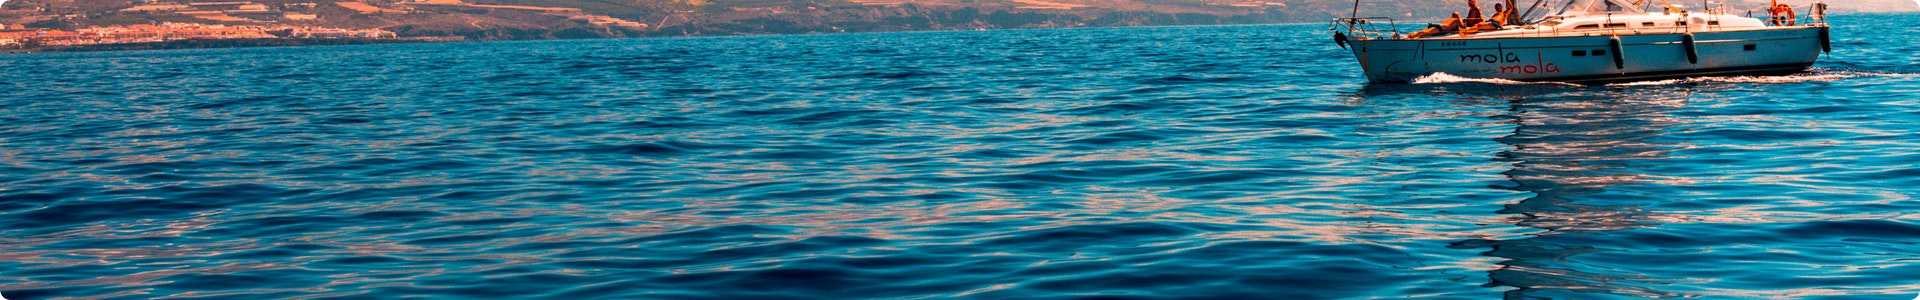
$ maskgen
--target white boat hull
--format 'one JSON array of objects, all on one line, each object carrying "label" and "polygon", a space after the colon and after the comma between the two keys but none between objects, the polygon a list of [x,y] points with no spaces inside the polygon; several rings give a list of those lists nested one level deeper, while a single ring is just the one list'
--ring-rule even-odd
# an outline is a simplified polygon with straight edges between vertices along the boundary
[{"label": "white boat hull", "polygon": [[1750,30],[1701,32],[1693,33],[1695,57],[1689,58],[1684,34],[1650,34],[1620,35],[1618,59],[1613,47],[1614,36],[1527,37],[1454,39],[1388,39],[1351,41],[1351,48],[1371,82],[1409,82],[1419,77],[1439,73],[1468,77],[1537,81],[1591,82],[1626,81],[1681,77],[1798,72],[1810,67],[1823,52],[1822,27],[1774,27]]}]

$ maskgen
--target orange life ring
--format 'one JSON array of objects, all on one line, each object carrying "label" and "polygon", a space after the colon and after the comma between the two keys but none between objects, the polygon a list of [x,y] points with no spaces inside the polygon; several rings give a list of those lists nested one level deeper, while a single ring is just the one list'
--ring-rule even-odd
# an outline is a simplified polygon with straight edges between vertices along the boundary
[{"label": "orange life ring", "polygon": [[1792,7],[1785,4],[1778,4],[1768,9],[1772,17],[1770,22],[1777,26],[1788,26],[1795,25],[1797,17]]}]

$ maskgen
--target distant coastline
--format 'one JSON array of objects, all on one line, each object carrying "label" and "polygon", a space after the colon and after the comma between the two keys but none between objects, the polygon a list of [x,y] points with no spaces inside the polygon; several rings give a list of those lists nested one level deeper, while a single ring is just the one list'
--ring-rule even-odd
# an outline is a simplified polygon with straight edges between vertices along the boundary
[{"label": "distant coastline", "polygon": [[12,52],[21,53],[48,52],[82,52],[148,50],[200,49],[215,48],[278,47],[340,45],[375,44],[414,43],[437,42],[431,40],[409,39],[296,39],[264,38],[260,39],[176,40],[171,41],[112,44],[104,44],[11,49]]},{"label": "distant coastline", "polygon": [[[1093,22],[1057,22],[1052,19],[1070,15],[1024,14],[1035,19],[1009,20],[1005,12],[997,12],[992,16],[970,18],[999,20],[999,23],[974,21],[967,26],[930,22],[901,27],[885,22],[861,22],[840,24],[865,24],[861,26],[829,26],[768,23],[755,27],[743,27],[739,24],[686,25],[645,30],[649,25],[618,20],[593,19],[582,21],[607,26],[596,31],[579,28],[558,30],[550,28],[474,28],[459,30],[418,25],[403,25],[363,29],[331,27],[274,25],[233,25],[178,23],[120,25],[63,30],[26,28],[20,24],[0,24],[0,46],[0,53],[76,52],[340,45],[450,42],[459,41],[512,41],[574,39],[732,36],[894,32],[929,32],[1028,29],[1109,28],[1162,26],[1294,24],[1315,23],[1322,19],[1297,16],[1280,17],[1264,13],[1260,16],[1234,15],[1177,14],[1172,17],[1148,13],[1119,14],[1111,13],[1092,18]],[[536,7],[468,4],[464,8],[532,10],[573,14],[580,10]],[[1853,12],[1836,12],[1841,15],[1912,14],[1916,12]],[[1429,18],[1408,17],[1399,23],[1407,25],[1433,21]],[[35,35],[49,42],[36,42],[26,37]],[[57,38],[49,38],[49,32],[65,34]],[[432,4],[421,7],[441,7],[447,4]]]},{"label": "distant coastline", "polygon": [[[1225,25],[1321,22],[1351,10],[1351,0],[1222,0],[1216,1],[1092,0],[822,0],[794,1],[720,0],[683,0],[603,2],[562,0],[110,0],[88,1],[48,0],[9,0],[0,10],[0,49],[32,49],[36,51],[66,51],[232,47],[259,45],[349,44],[370,42],[366,38],[410,39],[432,37],[471,41],[838,33],[1198,25]],[[1408,17],[1438,14],[1448,0],[1408,0],[1378,4],[1380,10],[1403,12]],[[268,42],[257,39],[288,39],[305,37],[348,38],[343,41],[312,42],[308,41]]]}]

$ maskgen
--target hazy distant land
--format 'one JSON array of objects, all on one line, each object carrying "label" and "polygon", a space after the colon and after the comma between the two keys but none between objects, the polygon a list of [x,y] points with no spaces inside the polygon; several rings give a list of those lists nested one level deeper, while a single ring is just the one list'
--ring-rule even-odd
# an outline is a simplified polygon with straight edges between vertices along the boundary
[{"label": "hazy distant land", "polygon": [[[93,44],[218,45],[222,43],[178,42],[209,39],[388,40],[430,41],[581,38],[849,32],[1168,25],[1191,25],[1320,22],[1352,12],[1350,0],[741,0],[686,0],[658,1],[571,0],[6,0],[0,9],[0,48],[29,48],[118,49],[127,47],[86,47]],[[1367,1],[1361,14],[1420,20],[1464,9],[1463,0],[1414,0],[1406,1]],[[1831,1],[1837,11],[1891,12],[1920,10],[1920,6],[1908,0]],[[1760,8],[1759,0],[1733,6]],[[1787,1],[1802,5],[1811,1]]]}]

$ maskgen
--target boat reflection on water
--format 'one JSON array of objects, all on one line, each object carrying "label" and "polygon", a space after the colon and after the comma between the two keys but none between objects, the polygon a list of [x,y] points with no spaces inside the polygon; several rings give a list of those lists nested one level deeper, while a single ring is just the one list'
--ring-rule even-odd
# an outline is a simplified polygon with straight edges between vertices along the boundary
[{"label": "boat reflection on water", "polygon": [[1489,285],[1514,287],[1507,296],[1544,296],[1558,298],[1564,292],[1617,294],[1644,297],[1681,296],[1646,288],[1659,283],[1638,276],[1596,273],[1593,268],[1578,268],[1579,260],[1570,257],[1605,250],[1585,242],[1587,233],[1653,226],[1655,214],[1636,204],[1649,197],[1638,189],[1623,191],[1613,188],[1628,185],[1659,185],[1671,182],[1650,169],[1679,145],[1660,140],[1662,133],[1682,121],[1666,114],[1685,105],[1689,91],[1611,90],[1588,96],[1511,99],[1509,115],[1515,125],[1513,134],[1495,140],[1513,147],[1496,158],[1511,163],[1513,167],[1504,173],[1514,185],[1496,187],[1535,194],[1501,210],[1515,225],[1545,230],[1531,237],[1495,241],[1475,240],[1456,243],[1454,247],[1485,247],[1485,255],[1506,259],[1491,273]]},{"label": "boat reflection on water", "polygon": [[1590,298],[1602,295],[1633,297],[1674,297],[1688,294],[1654,289],[1671,283],[1623,269],[1606,267],[1612,262],[1585,261],[1583,255],[1608,255],[1610,233],[1652,227],[1662,222],[1663,215],[1646,207],[1661,198],[1655,192],[1685,184],[1685,180],[1662,176],[1659,165],[1673,151],[1688,147],[1680,142],[1662,139],[1664,133],[1685,122],[1671,115],[1695,96],[1690,88],[1634,89],[1553,85],[1486,84],[1469,82],[1419,86],[1370,86],[1361,92],[1367,99],[1390,98],[1397,94],[1424,94],[1447,93],[1489,100],[1474,103],[1505,103],[1507,111],[1496,116],[1513,124],[1513,132],[1494,140],[1510,147],[1491,158],[1512,166],[1502,173],[1510,182],[1492,188],[1532,194],[1497,211],[1507,223],[1532,229],[1532,234],[1499,238],[1459,240],[1448,247],[1459,249],[1482,249],[1481,254],[1499,260],[1488,273],[1487,287],[1504,288],[1507,298]]}]

